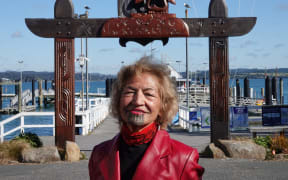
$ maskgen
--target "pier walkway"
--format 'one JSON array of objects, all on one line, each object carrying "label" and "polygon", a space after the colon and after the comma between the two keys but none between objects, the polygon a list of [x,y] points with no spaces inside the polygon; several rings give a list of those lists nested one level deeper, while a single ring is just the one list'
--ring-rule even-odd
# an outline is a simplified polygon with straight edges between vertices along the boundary
[{"label": "pier walkway", "polygon": [[[252,180],[256,179],[267,180],[274,179],[281,180],[287,179],[288,173],[287,174],[288,165],[288,161],[265,161],[230,159],[214,159],[200,158],[200,164],[206,169],[203,178],[205,180],[231,180],[229,179],[238,180],[247,179]],[[35,179],[54,180],[77,180],[82,179],[84,180],[89,179],[88,170],[88,160],[84,160],[74,163],[66,162],[62,162],[43,164],[31,164],[9,165],[4,165],[0,166],[0,179],[6,180],[27,179],[31,180]],[[109,116],[108,116],[104,122],[89,135],[85,136],[76,136],[76,142],[83,153],[84,151],[88,158],[94,145],[106,140],[111,139],[119,131],[117,121]],[[205,132],[189,133],[180,129],[168,129],[171,137],[191,146],[195,147],[200,151],[209,143],[210,139],[209,133]],[[54,145],[54,137],[41,137],[43,141],[44,145]]]}]

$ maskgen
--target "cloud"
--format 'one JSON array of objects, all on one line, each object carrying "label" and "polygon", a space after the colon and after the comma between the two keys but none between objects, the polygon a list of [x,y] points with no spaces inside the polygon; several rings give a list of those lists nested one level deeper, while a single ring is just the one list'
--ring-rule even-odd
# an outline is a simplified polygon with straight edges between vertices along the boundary
[{"label": "cloud", "polygon": [[244,42],[245,43],[240,44],[240,48],[247,48],[248,46],[252,46],[258,44],[254,41],[248,40]]},{"label": "cloud", "polygon": [[115,50],[112,48],[102,48],[104,49],[99,49],[98,52],[110,52]]},{"label": "cloud", "polygon": [[286,11],[288,12],[288,3],[282,3],[277,6],[277,10],[283,11],[287,12]]},{"label": "cloud", "polygon": [[255,53],[247,53],[246,55],[253,58],[258,58],[258,55]]},{"label": "cloud", "polygon": [[274,48],[280,48],[286,46],[282,43],[277,43],[279,44],[274,45]]},{"label": "cloud", "polygon": [[23,34],[21,32],[17,31],[11,34],[12,39],[13,38],[22,38],[23,36]]}]

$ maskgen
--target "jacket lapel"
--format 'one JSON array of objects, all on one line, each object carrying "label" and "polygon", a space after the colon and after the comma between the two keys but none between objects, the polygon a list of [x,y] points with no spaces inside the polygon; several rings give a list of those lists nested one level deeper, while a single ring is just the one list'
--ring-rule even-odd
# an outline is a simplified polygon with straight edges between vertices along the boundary
[{"label": "jacket lapel", "polygon": [[168,167],[166,167],[165,159],[167,159],[171,151],[170,148],[170,138],[167,132],[163,130],[158,130],[158,131],[155,136],[150,145],[146,151],[142,159],[139,164],[133,177],[133,180],[144,179],[155,179],[154,174],[159,174],[159,170],[161,170],[165,171]]},{"label": "jacket lapel", "polygon": [[[111,146],[112,147],[106,150],[108,151],[107,153],[108,155],[103,158],[99,164],[100,164],[100,169],[102,173],[101,173],[104,177],[105,180],[120,180],[120,168],[119,151],[119,147],[118,149],[119,143],[119,133],[118,135],[114,137]],[[109,167],[108,169],[106,168]]]}]

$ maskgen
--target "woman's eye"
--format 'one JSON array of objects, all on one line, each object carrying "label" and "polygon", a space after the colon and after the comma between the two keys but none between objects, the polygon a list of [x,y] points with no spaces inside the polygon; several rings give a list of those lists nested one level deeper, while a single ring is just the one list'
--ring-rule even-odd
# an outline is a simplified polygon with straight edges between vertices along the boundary
[{"label": "woman's eye", "polygon": [[126,95],[130,94],[134,94],[134,91],[124,91],[123,95],[124,94]]},{"label": "woman's eye", "polygon": [[145,97],[146,96],[154,97],[154,94],[150,93],[145,93]]}]

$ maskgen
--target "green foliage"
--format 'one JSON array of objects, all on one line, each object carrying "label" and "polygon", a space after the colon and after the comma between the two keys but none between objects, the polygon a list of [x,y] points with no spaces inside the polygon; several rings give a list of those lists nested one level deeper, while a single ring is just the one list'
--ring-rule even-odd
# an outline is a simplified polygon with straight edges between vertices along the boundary
[{"label": "green foliage", "polygon": [[28,132],[29,133],[24,133],[18,134],[20,135],[16,137],[12,140],[16,140],[23,139],[33,147],[42,147],[43,145],[42,141],[41,140],[37,134]]},{"label": "green foliage", "polygon": [[255,138],[254,137],[254,141],[255,143],[264,147],[267,149],[271,147],[272,140],[273,139],[269,136],[262,137],[258,136]]},{"label": "green foliage", "polygon": [[86,160],[87,159],[85,153],[81,152],[80,153],[80,160]]}]

